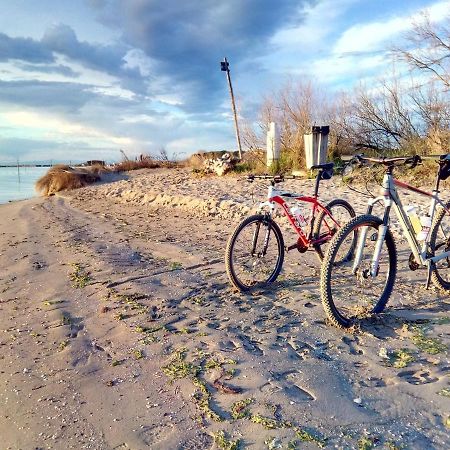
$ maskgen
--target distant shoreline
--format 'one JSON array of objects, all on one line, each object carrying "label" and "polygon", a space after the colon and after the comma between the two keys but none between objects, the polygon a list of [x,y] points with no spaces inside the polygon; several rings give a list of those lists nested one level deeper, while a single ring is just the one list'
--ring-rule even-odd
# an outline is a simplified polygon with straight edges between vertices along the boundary
[{"label": "distant shoreline", "polygon": [[9,165],[0,165],[0,168],[13,168],[20,167],[18,168],[25,167],[51,167],[54,165],[50,164],[18,164],[20,165],[15,164],[11,164]]}]

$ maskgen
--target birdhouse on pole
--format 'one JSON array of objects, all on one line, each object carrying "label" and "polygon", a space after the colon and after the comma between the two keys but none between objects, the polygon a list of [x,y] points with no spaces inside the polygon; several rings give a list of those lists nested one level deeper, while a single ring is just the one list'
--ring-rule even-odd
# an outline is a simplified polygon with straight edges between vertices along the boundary
[{"label": "birdhouse on pole", "polygon": [[327,150],[329,130],[329,126],[312,126],[310,133],[304,135],[304,143],[305,149],[306,165],[307,169],[311,169],[312,166],[325,163],[327,158]]},{"label": "birdhouse on pole", "polygon": [[242,158],[242,152],[240,136],[238,124],[237,115],[234,96],[231,80],[230,74],[229,63],[226,57],[221,62],[221,71],[226,72],[230,94],[234,119],[236,136],[237,143],[238,147],[239,157],[240,161]]}]

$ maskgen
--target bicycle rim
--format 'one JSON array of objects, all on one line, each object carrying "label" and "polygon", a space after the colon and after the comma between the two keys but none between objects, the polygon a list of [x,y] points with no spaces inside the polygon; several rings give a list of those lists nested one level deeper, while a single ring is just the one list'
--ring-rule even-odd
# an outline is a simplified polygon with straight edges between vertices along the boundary
[{"label": "bicycle rim", "polygon": [[[450,215],[444,210],[440,210],[437,216],[431,232],[430,245],[433,256],[438,256],[443,253],[450,251]],[[450,258],[446,257],[436,262],[432,275],[433,282],[439,287],[446,290],[450,290]]]},{"label": "bicycle rim", "polygon": [[[323,258],[326,250],[333,236],[338,232],[341,227],[347,223],[353,218],[355,217],[355,213],[351,205],[346,201],[339,199],[335,199],[327,205],[327,209],[333,218],[322,212],[318,217],[314,232],[314,238],[318,238],[321,236],[325,236],[329,234],[329,238],[324,242],[315,246],[316,251],[320,258]],[[346,258],[351,257],[352,247],[349,247],[349,251],[348,255],[342,255]],[[353,235],[353,242],[356,244],[357,233],[356,235],[356,231]]]},{"label": "bicycle rim", "polygon": [[[396,254],[394,241],[389,231],[382,244],[377,275],[373,276],[371,272],[374,252],[381,220],[372,216],[362,216],[353,220],[341,229],[331,243],[324,260],[321,283],[323,305],[330,319],[336,326],[349,327],[356,321],[373,313],[378,313],[383,310],[392,291],[396,273]],[[358,243],[364,239],[364,250],[359,265],[355,265],[356,251],[350,251],[354,243],[354,233],[358,234]]]},{"label": "bicycle rim", "polygon": [[231,239],[227,253],[227,267],[230,278],[234,285],[240,289],[245,290],[258,285],[263,285],[275,281],[281,269],[284,257],[284,252],[282,236],[275,224],[271,221],[260,217],[256,217],[241,224]]}]

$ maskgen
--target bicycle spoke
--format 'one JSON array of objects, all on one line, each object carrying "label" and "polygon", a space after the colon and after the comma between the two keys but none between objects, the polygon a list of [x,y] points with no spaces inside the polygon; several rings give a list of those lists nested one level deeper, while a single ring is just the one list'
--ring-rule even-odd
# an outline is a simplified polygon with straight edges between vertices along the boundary
[{"label": "bicycle spoke", "polygon": [[262,284],[273,281],[280,271],[283,258],[282,252],[283,248],[282,238],[280,232],[276,230],[274,223],[262,218],[264,216],[255,216],[243,222],[234,234],[227,248],[227,270],[231,280],[236,287],[244,290],[257,284]]},{"label": "bicycle spoke", "polygon": [[[440,210],[436,218],[436,222],[431,232],[430,245],[432,253],[436,256],[438,256],[445,252],[450,252],[450,215],[443,210]],[[446,257],[436,262],[432,277],[434,283],[438,285],[439,287],[447,290],[450,289],[450,257]]]},{"label": "bicycle spoke", "polygon": [[[361,216],[350,223],[340,231],[333,242],[324,262],[321,284],[323,304],[332,321],[338,326],[349,326],[353,321],[383,309],[389,297],[395,277],[395,269],[396,265],[395,248],[392,238],[389,233],[389,244],[385,238],[381,246],[378,271],[375,276],[371,273],[373,256],[377,242],[378,231],[380,220],[371,216]],[[355,243],[353,237],[356,232],[358,236],[358,247],[362,243],[361,251],[349,251]]]}]

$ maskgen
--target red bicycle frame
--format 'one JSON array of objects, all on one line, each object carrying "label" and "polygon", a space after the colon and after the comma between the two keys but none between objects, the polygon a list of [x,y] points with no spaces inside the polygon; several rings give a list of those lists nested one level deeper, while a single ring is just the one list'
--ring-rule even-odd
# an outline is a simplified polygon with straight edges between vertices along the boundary
[{"label": "red bicycle frame", "polygon": [[[322,243],[330,239],[333,235],[334,226],[339,227],[337,221],[333,218],[328,210],[318,201],[317,196],[311,197],[283,191],[276,190],[273,186],[269,186],[268,195],[268,201],[261,204],[260,207],[268,206],[272,211],[276,204],[280,205],[288,219],[298,236],[298,243],[288,249],[295,248],[301,251],[306,251],[306,249]],[[290,211],[290,205],[286,202],[285,197],[298,202],[305,202],[311,204],[311,215],[309,219],[309,231],[307,235]],[[318,213],[323,212],[332,222],[331,226],[324,220],[326,233],[314,239],[312,235],[314,223]]]}]

